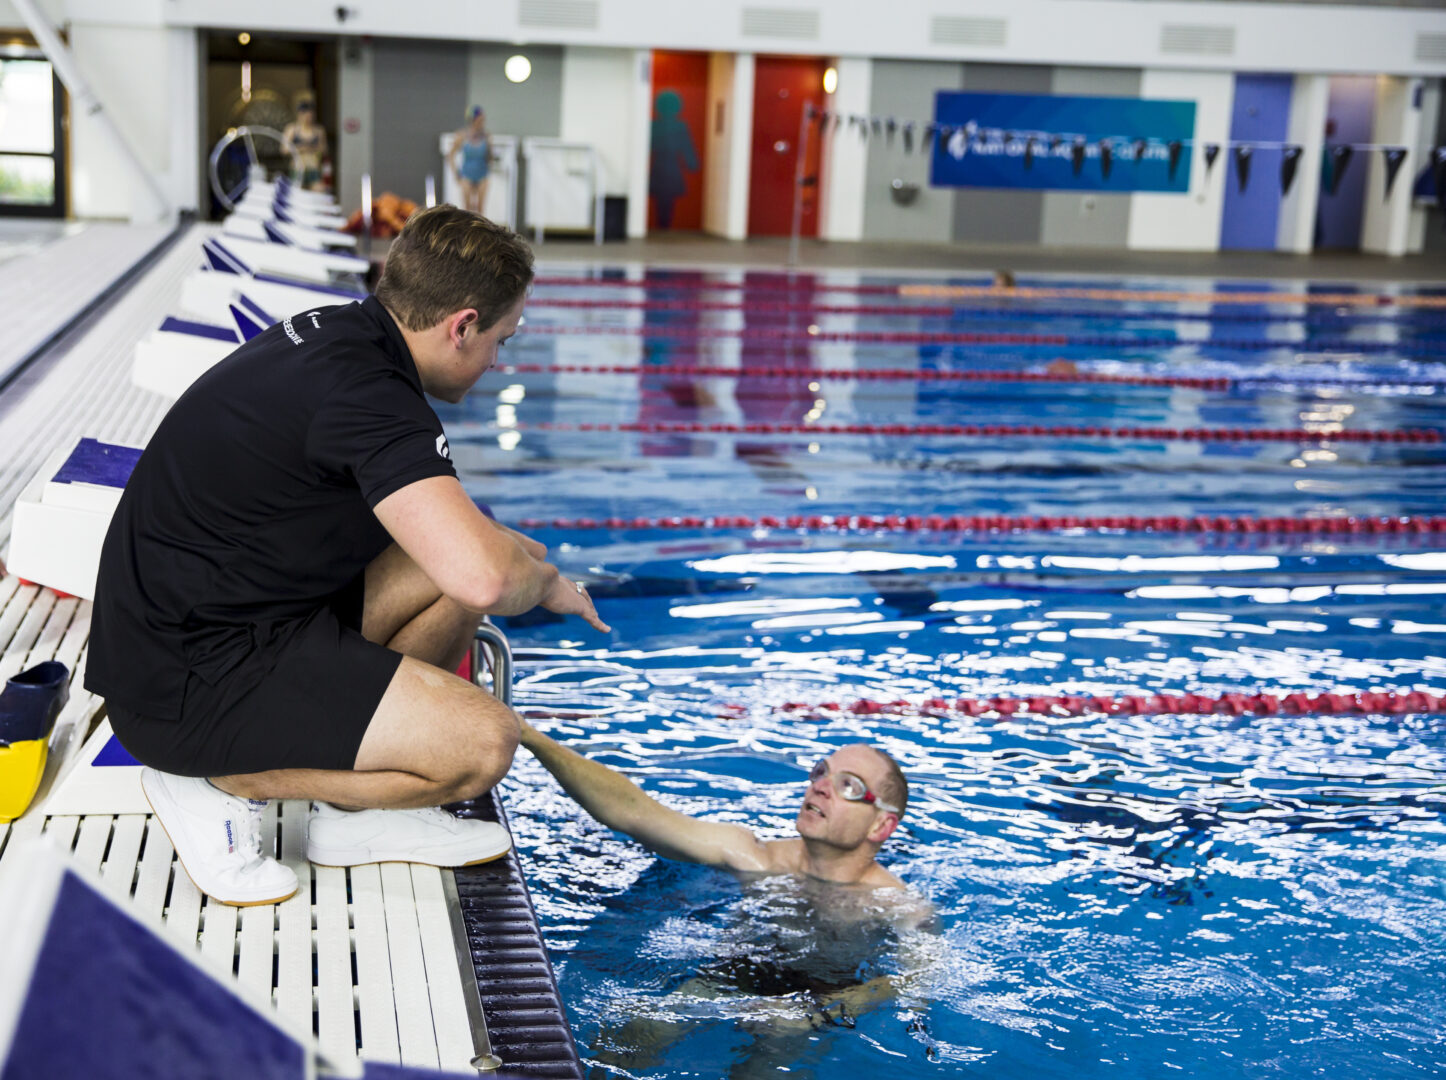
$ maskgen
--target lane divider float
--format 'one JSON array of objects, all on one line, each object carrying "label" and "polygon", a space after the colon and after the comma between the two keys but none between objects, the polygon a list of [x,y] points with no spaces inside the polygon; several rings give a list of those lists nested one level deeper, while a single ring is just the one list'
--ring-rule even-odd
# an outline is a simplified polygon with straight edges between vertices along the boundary
[{"label": "lane divider float", "polygon": [[535,287],[610,287],[689,291],[699,290],[768,291],[813,293],[830,292],[934,298],[1055,299],[1174,303],[1251,305],[1284,304],[1311,306],[1363,307],[1399,306],[1409,308],[1446,309],[1446,295],[1356,293],[1352,292],[1280,293],[1249,291],[1221,292],[1173,290],[1142,290],[1081,287],[962,285],[922,282],[887,284],[858,283],[846,284],[821,281],[813,277],[779,277],[741,281],[725,281],[653,276],[631,279],[551,275],[534,278]]},{"label": "lane divider float", "polygon": [[619,365],[535,364],[521,363],[498,366],[500,374],[572,374],[688,377],[783,378],[801,380],[958,382],[1055,383],[1117,385],[1147,387],[1172,387],[1221,391],[1230,389],[1237,380],[1221,377],[1119,375],[1078,372],[1032,372],[991,369],[960,370],[904,369],[777,368],[748,365],[737,367],[699,364]]},{"label": "lane divider float", "polygon": [[636,531],[669,530],[782,529],[813,532],[874,532],[972,534],[1086,531],[1135,532],[1174,534],[1299,535],[1418,535],[1446,533],[1446,516],[1386,516],[1348,515],[1333,517],[1255,517],[1163,515],[882,515],[765,514],[761,515],[682,515],[661,517],[523,518],[518,527],[529,529]]},{"label": "lane divider float", "polygon": [[[861,700],[851,703],[784,703],[782,710],[798,716],[879,715],[1006,717],[1021,715],[1048,717],[1075,717],[1089,715],[1201,715],[1268,716],[1410,714],[1440,714],[1446,711],[1446,695],[1419,691],[1371,692],[1346,691],[1314,692],[1297,691],[1282,693],[1143,693],[1118,696],[1088,695],[1044,695],[1017,697],[930,699],[922,702]],[[740,706],[729,706],[728,711],[736,715],[743,710]]]},{"label": "lane divider float", "polygon": [[1316,431],[1304,429],[1189,428],[1157,426],[949,424],[856,423],[836,424],[773,423],[646,422],[596,423],[533,422],[510,425],[511,429],[577,433],[734,434],[831,436],[858,435],[901,437],[1034,437],[1203,442],[1383,443],[1438,444],[1442,441],[1441,431],[1426,429]]},{"label": "lane divider float", "polygon": [[596,336],[635,337],[653,340],[733,340],[779,342],[920,345],[997,345],[1110,348],[1147,350],[1207,346],[1215,349],[1245,351],[1291,350],[1297,353],[1389,353],[1446,355],[1446,339],[1413,340],[1406,342],[1355,341],[1343,338],[1292,341],[1246,338],[1196,341],[1173,338],[1136,338],[1120,335],[1073,335],[1029,333],[825,330],[816,326],[748,327],[734,328],[666,325],[632,326],[527,323],[518,332],[523,336]]}]

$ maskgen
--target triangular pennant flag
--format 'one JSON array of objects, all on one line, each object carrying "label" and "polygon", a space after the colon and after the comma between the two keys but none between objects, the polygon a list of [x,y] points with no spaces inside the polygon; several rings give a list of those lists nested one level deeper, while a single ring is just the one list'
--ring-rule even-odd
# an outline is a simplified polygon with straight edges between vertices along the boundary
[{"label": "triangular pennant flag", "polygon": [[1435,148],[1433,157],[1435,186],[1438,205],[1442,210],[1446,212],[1446,146],[1439,146]]},{"label": "triangular pennant flag", "polygon": [[1180,140],[1172,140],[1167,144],[1168,156],[1168,175],[1171,182],[1175,179],[1183,148]]},{"label": "triangular pennant flag", "polygon": [[877,137],[882,134],[882,123],[879,117],[873,117],[870,121],[873,135]]},{"label": "triangular pennant flag", "polygon": [[829,122],[831,115],[830,111],[824,110],[817,114],[821,131]]},{"label": "triangular pennant flag", "polygon": [[1146,139],[1141,138],[1134,141],[1133,146],[1133,160],[1137,165],[1144,160],[1147,143]]},{"label": "triangular pennant flag", "polygon": [[1403,147],[1387,147],[1383,149],[1385,172],[1385,198],[1389,200],[1396,179],[1407,156],[1407,149]]},{"label": "triangular pennant flag", "polygon": [[1221,148],[1218,144],[1206,144],[1204,148],[1204,155],[1206,174],[1207,180],[1217,158]]},{"label": "triangular pennant flag", "polygon": [[1074,142],[1071,148],[1072,173],[1077,176],[1080,175],[1085,158],[1086,150],[1085,142],[1081,139]]},{"label": "triangular pennant flag", "polygon": [[1282,196],[1288,195],[1297,172],[1299,162],[1303,153],[1303,148],[1296,145],[1283,146],[1280,179]]},{"label": "triangular pennant flag", "polygon": [[833,128],[836,133],[844,121],[844,114],[839,113],[833,113]]},{"label": "triangular pennant flag", "polygon": [[1253,145],[1237,145],[1234,149],[1234,156],[1238,179],[1239,191],[1244,194],[1248,186]]},{"label": "triangular pennant flag", "polygon": [[1023,165],[1026,170],[1032,168],[1034,158],[1036,141],[1032,135],[1026,138],[1023,161]]},{"label": "triangular pennant flag", "polygon": [[1353,156],[1354,148],[1349,145],[1336,145],[1329,148],[1330,159],[1333,165],[1328,186],[1328,195],[1335,195],[1345,172]]},{"label": "triangular pennant flag", "polygon": [[1049,138],[1049,149],[1052,156],[1063,142],[1059,135],[1051,135]]},{"label": "triangular pennant flag", "polygon": [[905,124],[902,129],[903,145],[905,152],[911,154],[913,151],[913,146],[915,123],[911,121]]},{"label": "triangular pennant flag", "polygon": [[886,141],[888,146],[892,146],[896,132],[898,128],[898,124],[895,118],[891,117],[887,119],[885,127],[887,136]]},{"label": "triangular pennant flag", "polygon": [[1112,148],[1110,143],[1106,141],[1101,141],[1099,145],[1101,170],[1103,178],[1106,179],[1110,177],[1112,169]]}]

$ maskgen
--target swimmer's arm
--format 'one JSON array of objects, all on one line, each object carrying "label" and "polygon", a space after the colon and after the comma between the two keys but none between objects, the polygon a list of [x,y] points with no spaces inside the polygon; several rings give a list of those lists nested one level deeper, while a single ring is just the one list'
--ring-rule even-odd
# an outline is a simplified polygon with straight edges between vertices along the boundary
[{"label": "swimmer's arm", "polygon": [[373,509],[380,523],[445,596],[467,610],[481,614],[518,615],[540,605],[557,614],[577,614],[604,633],[609,629],[598,617],[590,599],[552,565],[531,555],[510,531],[498,527],[477,508],[455,477],[437,476],[413,482],[381,500]]},{"label": "swimmer's arm", "polygon": [[589,814],[605,826],[623,832],[656,853],[667,858],[747,872],[766,872],[769,862],[765,847],[751,831],[739,825],[701,821],[675,811],[654,800],[627,777],[556,742],[523,721],[521,727],[521,742]]}]

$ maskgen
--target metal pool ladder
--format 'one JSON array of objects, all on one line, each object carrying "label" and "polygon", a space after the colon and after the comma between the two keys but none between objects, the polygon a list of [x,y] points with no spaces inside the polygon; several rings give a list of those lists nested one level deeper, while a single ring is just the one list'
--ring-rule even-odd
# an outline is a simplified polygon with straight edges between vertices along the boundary
[{"label": "metal pool ladder", "polygon": [[[510,1075],[582,1080],[582,1067],[515,850],[503,858],[483,865],[459,868],[443,878],[476,1053],[471,1063],[481,1074],[503,1069]],[[486,620],[477,631],[471,650],[470,673],[474,684],[486,685],[503,704],[510,706],[513,669],[511,650],[505,634]],[[500,799],[494,790],[465,805],[462,815],[508,823]],[[483,1002],[491,1013],[491,1024],[484,1015]]]}]

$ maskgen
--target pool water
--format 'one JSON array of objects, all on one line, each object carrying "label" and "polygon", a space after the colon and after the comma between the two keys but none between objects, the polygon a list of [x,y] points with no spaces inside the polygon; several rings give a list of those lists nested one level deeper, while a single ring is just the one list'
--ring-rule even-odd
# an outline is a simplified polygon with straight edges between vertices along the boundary
[{"label": "pool water", "polygon": [[[1410,1077],[1446,1071],[1441,971],[1446,962],[1446,718],[1435,715],[978,715],[920,707],[931,699],[1201,692],[1446,691],[1446,532],[1298,536],[1084,529],[993,533],[890,529],[656,527],[671,516],[929,514],[1360,517],[1446,514],[1446,445],[1388,441],[1390,431],[1446,429],[1446,312],[1398,305],[1268,303],[1313,287],[1280,282],[1251,303],[999,298],[947,302],[899,296],[899,278],[608,270],[609,283],[542,283],[500,365],[464,403],[441,412],[468,489],[506,521],[561,520],[532,530],[566,571],[588,581],[611,636],[541,613],[501,621],[520,657],[515,702],[543,731],[616,768],[676,809],[788,837],[814,760],[843,745],[867,741],[895,755],[912,783],[908,815],[880,859],[933,907],[923,921],[892,898],[802,880],[740,881],[720,871],[662,861],[590,820],[523,751],[504,795],[583,1057],[597,1076],[999,1076]],[[1023,424],[1310,431],[1305,441],[782,431],[794,425]],[[1219,377],[1219,388],[1070,382],[949,381],[929,372]],[[905,972],[898,995],[845,1016],[809,1017],[830,989]],[[1148,281],[1117,286],[1241,292],[1262,286]],[[677,423],[756,425],[753,432],[663,431]],[[892,372],[890,379],[819,377],[818,369]],[[921,335],[1008,335],[1008,341],[916,340]],[[1387,432],[1380,441],[1342,441],[1342,432]]]}]

